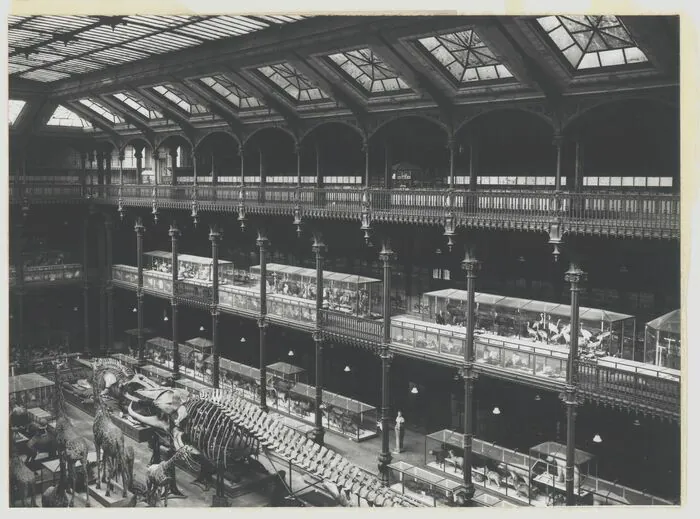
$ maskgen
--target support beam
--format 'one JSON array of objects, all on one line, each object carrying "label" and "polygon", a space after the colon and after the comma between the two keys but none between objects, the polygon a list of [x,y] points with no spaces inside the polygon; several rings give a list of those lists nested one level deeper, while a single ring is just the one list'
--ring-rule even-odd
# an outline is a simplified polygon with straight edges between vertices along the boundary
[{"label": "support beam", "polygon": [[268,408],[266,400],[267,384],[267,374],[266,365],[267,361],[266,354],[266,331],[268,324],[266,320],[267,309],[266,304],[266,299],[267,293],[266,288],[267,282],[266,278],[267,256],[267,249],[269,245],[269,241],[265,235],[260,231],[257,238],[256,243],[259,248],[260,260],[260,282],[259,286],[260,296],[260,314],[258,318],[259,336],[259,354],[260,364],[259,368],[260,378],[260,407],[262,411],[267,412]]},{"label": "support beam", "polygon": [[275,92],[271,90],[263,81],[253,76],[250,72],[244,71],[237,72],[232,69],[227,68],[224,75],[230,79],[248,93],[264,101],[267,106],[282,116],[290,128],[295,129],[299,127],[300,119],[294,108],[285,100]]},{"label": "support beam", "polygon": [[215,223],[210,229],[209,239],[211,243],[212,263],[212,299],[210,308],[211,312],[212,322],[212,384],[214,388],[218,389],[220,384],[219,377],[219,357],[218,325],[219,283],[219,243],[221,236],[218,226]]},{"label": "support beam", "polygon": [[99,276],[98,280],[99,288],[99,351],[104,352],[107,348],[107,314],[106,291],[106,284],[104,276],[106,262],[105,253],[105,228],[98,226],[97,231],[97,244],[98,268]]},{"label": "support beam", "polygon": [[288,61],[300,72],[316,83],[335,100],[341,103],[351,111],[362,127],[363,126],[368,114],[367,110],[360,99],[356,98],[353,94],[346,90],[345,80],[336,81],[332,81],[328,79],[331,75],[325,74],[319,70],[319,66],[308,58],[304,58],[298,53],[293,53],[291,58]]},{"label": "support beam", "polygon": [[622,21],[636,43],[656,69],[677,78],[679,73],[679,45],[678,22],[670,17],[640,16],[619,16],[620,21]]},{"label": "support beam", "polygon": [[172,251],[172,278],[173,294],[171,298],[171,307],[172,313],[171,317],[172,329],[173,357],[173,379],[178,379],[180,374],[179,330],[178,321],[178,304],[177,295],[178,269],[178,243],[180,232],[174,220],[169,230],[169,236],[171,237]]},{"label": "support beam", "polygon": [[315,386],[315,417],[313,433],[313,440],[318,444],[323,445],[324,441],[325,430],[322,423],[323,381],[323,337],[321,331],[323,300],[323,263],[326,247],[320,234],[315,234],[312,249],[316,258],[316,327],[313,333],[313,338],[315,345],[315,371],[316,375]]},{"label": "support beam", "polygon": [[103,120],[93,112],[77,102],[68,101],[64,103],[66,107],[75,112],[82,117],[90,122],[94,126],[104,131],[108,136],[114,140],[116,145],[120,145],[122,138],[110,124]]},{"label": "support beam", "polygon": [[107,301],[107,348],[110,352],[114,351],[114,289],[112,281],[112,258],[113,222],[111,216],[106,213],[104,222],[106,257],[104,274],[105,278],[105,286]]},{"label": "support beam", "polygon": [[244,129],[242,121],[237,112],[232,109],[225,101],[219,99],[213,91],[209,91],[196,80],[189,79],[185,79],[177,83],[178,88],[180,88],[186,93],[190,95],[209,108],[211,112],[225,120],[233,132],[238,135],[242,134]]},{"label": "support beam", "polygon": [[152,92],[149,88],[143,87],[139,87],[137,90],[139,94],[151,103],[158,107],[163,114],[177,124],[181,128],[183,132],[192,142],[196,142],[195,136],[196,132],[194,128],[186,116],[182,115],[178,110],[170,106],[167,100]]},{"label": "support beam", "polygon": [[389,446],[390,414],[390,395],[389,391],[390,385],[390,366],[394,355],[390,352],[391,336],[391,262],[395,256],[388,241],[383,243],[382,249],[379,253],[379,257],[383,264],[383,316],[384,328],[380,356],[382,369],[381,390],[381,451],[378,458],[379,463],[378,467],[382,484],[386,486],[389,482],[388,466],[390,465],[392,458]]},{"label": "support beam", "polygon": [[125,107],[119,102],[113,99],[110,95],[105,94],[97,96],[101,102],[119,114],[126,122],[131,124],[140,130],[148,142],[151,143],[155,142],[155,134],[153,129],[149,124],[148,120],[134,113]]},{"label": "support beam", "polygon": [[136,235],[136,239],[137,245],[136,249],[137,259],[137,357],[140,364],[144,363],[144,347],[143,324],[143,299],[144,295],[143,290],[143,236],[145,228],[144,228],[141,217],[137,217],[134,228]]},{"label": "support beam", "polygon": [[84,274],[83,283],[83,308],[84,330],[84,340],[83,351],[87,356],[91,351],[89,327],[89,300],[90,278],[89,274],[90,270],[89,265],[89,257],[88,253],[89,249],[88,241],[89,233],[89,218],[85,218],[83,222],[83,270]]}]

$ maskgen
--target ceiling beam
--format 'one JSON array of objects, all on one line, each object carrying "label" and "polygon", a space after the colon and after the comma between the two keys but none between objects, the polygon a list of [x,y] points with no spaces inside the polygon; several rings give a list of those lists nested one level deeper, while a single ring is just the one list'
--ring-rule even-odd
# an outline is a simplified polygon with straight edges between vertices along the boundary
[{"label": "ceiling beam", "polygon": [[193,142],[195,142],[195,136],[196,132],[193,126],[186,117],[181,114],[178,110],[170,106],[167,100],[151,92],[147,87],[137,87],[136,89],[140,95],[144,97],[148,101],[158,107],[163,114],[178,125],[189,139]]},{"label": "ceiling beam", "polygon": [[507,67],[514,76],[523,84],[541,92],[550,100],[557,100],[561,95],[563,88],[551,74],[547,72],[547,65],[542,62],[540,52],[528,53],[521,45],[523,40],[512,35],[517,28],[516,24],[510,24],[508,19],[497,17],[480,17],[475,27],[476,33],[489,48]]},{"label": "ceiling beam", "polygon": [[290,106],[286,100],[282,100],[277,97],[278,94],[270,90],[262,81],[258,81],[251,74],[244,71],[235,71],[231,68],[227,68],[225,75],[246,92],[264,101],[268,108],[275,111],[284,118],[290,128],[297,128],[300,124],[300,118],[294,109]]},{"label": "ceiling beam", "polygon": [[130,110],[109,96],[109,95],[97,95],[100,101],[115,111],[125,119],[129,123],[133,125],[141,131],[149,142],[154,143],[155,141],[155,134],[153,128],[151,128],[146,119],[141,116],[131,112]]},{"label": "ceiling beam", "polygon": [[367,38],[370,48],[375,52],[410,86],[418,93],[436,103],[438,107],[447,119],[451,120],[454,107],[453,103],[449,96],[437,86],[438,85],[429,79],[430,75],[422,71],[417,70],[406,58],[401,55],[393,48],[392,43],[380,34],[375,34]]},{"label": "ceiling beam", "polygon": [[191,79],[176,80],[179,81],[178,86],[186,93],[197,99],[208,107],[215,114],[224,119],[233,131],[238,134],[242,133],[243,129],[243,124],[237,113],[228,106],[225,101],[220,100],[215,92],[209,92],[196,81]]},{"label": "ceiling beam", "polygon": [[619,16],[620,21],[622,21],[634,40],[657,70],[679,79],[679,35],[677,29],[677,21],[669,19],[676,17],[658,16]]},{"label": "ceiling beam", "polygon": [[339,82],[329,79],[317,70],[316,66],[307,59],[304,58],[297,53],[293,53],[292,56],[288,61],[300,72],[316,83],[333,98],[346,106],[354,114],[361,126],[365,121],[368,114],[366,107],[352,94],[346,91],[344,87]]},{"label": "ceiling beam", "polygon": [[101,117],[94,113],[89,109],[83,106],[78,101],[69,101],[64,104],[73,111],[77,113],[82,117],[88,120],[94,126],[102,130],[111,137],[118,143],[121,143],[122,138],[116,130],[107,122],[101,119]]}]

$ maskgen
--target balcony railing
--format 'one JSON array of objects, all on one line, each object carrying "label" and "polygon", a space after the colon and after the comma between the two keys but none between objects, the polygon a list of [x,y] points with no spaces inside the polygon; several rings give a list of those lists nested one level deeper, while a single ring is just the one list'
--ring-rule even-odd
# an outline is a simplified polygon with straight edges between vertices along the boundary
[{"label": "balcony railing", "polygon": [[[298,204],[303,214],[311,214],[315,217],[339,217],[359,220],[365,210],[371,219],[400,222],[413,221],[441,224],[449,212],[459,225],[500,228],[504,226],[546,230],[554,218],[568,233],[671,238],[678,238],[680,233],[680,194],[625,192],[559,192],[530,189],[496,190],[484,189],[476,191],[437,189],[394,189],[350,187],[241,186],[182,185],[121,185],[122,205],[151,205],[154,199],[157,206],[188,209],[193,199],[197,200],[201,210],[236,211],[242,203],[248,213],[291,215]],[[26,198],[31,202],[67,200],[83,198],[99,203],[117,204],[120,191],[120,185],[85,185],[32,184],[11,184],[10,195],[12,201],[19,202]],[[367,203],[363,209],[363,197]]]},{"label": "balcony railing", "polygon": [[[83,279],[84,272],[81,264],[64,264],[60,265],[39,266],[25,267],[23,271],[24,284],[34,286],[41,285],[60,284],[78,281]],[[9,282],[11,286],[17,285],[16,272],[14,267],[10,267]]]},{"label": "balcony railing", "polygon": [[322,310],[321,315],[321,327],[323,332],[336,338],[355,340],[363,344],[376,347],[381,343],[383,335],[383,321],[368,319],[341,312],[330,310]]}]

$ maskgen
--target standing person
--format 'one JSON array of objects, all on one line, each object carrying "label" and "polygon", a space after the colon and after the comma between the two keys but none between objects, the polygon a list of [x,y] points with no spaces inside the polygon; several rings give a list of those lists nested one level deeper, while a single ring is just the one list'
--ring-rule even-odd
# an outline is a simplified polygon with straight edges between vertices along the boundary
[{"label": "standing person", "polygon": [[403,451],[403,445],[405,430],[404,424],[405,420],[402,415],[401,411],[398,411],[395,423],[396,443],[396,452],[399,453]]}]

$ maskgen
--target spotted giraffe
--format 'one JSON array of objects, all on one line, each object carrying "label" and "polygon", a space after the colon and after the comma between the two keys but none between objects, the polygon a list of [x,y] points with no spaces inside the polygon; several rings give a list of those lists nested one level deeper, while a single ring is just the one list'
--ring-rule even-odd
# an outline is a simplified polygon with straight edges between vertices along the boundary
[{"label": "spotted giraffe", "polygon": [[[101,481],[106,483],[105,496],[109,497],[113,488],[112,477],[118,474],[114,471],[125,451],[124,435],[121,430],[112,422],[109,410],[105,404],[95,385],[93,385],[96,411],[93,423],[93,436],[97,458],[97,477],[96,488],[101,489]],[[126,497],[128,483],[125,479],[122,470],[122,497]],[[107,464],[111,465],[108,470]]]},{"label": "spotted giraffe", "polygon": [[35,473],[28,467],[24,463],[17,452],[12,452],[10,462],[10,478],[11,488],[17,492],[16,496],[21,496],[22,506],[26,506],[26,498],[30,496],[30,506],[35,507],[37,506],[35,498],[35,490],[36,480]]},{"label": "spotted giraffe", "polygon": [[149,497],[148,501],[155,501],[160,490],[160,498],[156,500],[163,499],[164,505],[167,508],[167,497],[170,492],[170,486],[174,471],[174,465],[178,459],[186,459],[189,463],[194,452],[191,446],[186,445],[174,453],[169,459],[156,464],[152,464],[147,467],[146,472],[147,493]]}]

